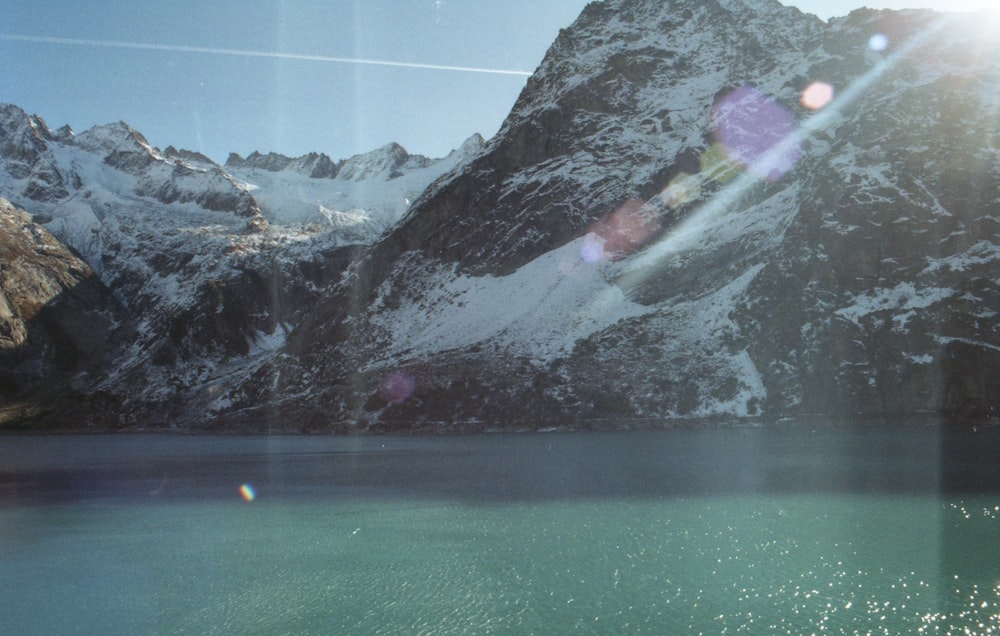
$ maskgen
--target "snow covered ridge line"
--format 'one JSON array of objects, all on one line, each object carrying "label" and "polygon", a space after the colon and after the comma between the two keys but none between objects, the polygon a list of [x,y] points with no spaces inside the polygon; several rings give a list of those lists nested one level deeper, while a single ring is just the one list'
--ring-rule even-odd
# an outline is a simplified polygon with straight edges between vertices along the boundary
[{"label": "snow covered ridge line", "polygon": [[[233,167],[222,168],[201,154],[169,147],[164,152],[152,146],[143,135],[123,122],[93,128],[77,135],[67,125],[53,133],[42,119],[10,104],[0,106],[0,188],[7,197],[46,223],[57,236],[85,255],[96,271],[103,273],[107,248],[120,240],[108,238],[126,225],[158,232],[190,231],[209,226],[225,227],[230,232],[258,232],[267,224],[290,227],[307,237],[324,233],[331,244],[370,244],[402,216],[409,205],[432,181],[457,168],[481,151],[484,141],[476,134],[442,160],[411,155],[395,144],[333,164],[324,154],[312,153],[298,159],[255,153],[253,162],[232,161]],[[324,165],[336,167],[342,179],[321,179],[314,175]],[[233,217],[205,215],[201,213],[232,212]]]},{"label": "snow covered ridge line", "polygon": [[272,152],[265,155],[255,151],[245,158],[235,153],[230,154],[224,167],[228,169],[256,169],[271,172],[291,171],[315,179],[338,179],[342,181],[357,181],[376,178],[387,181],[430,166],[456,157],[469,158],[479,150],[485,142],[480,135],[474,134],[463,143],[461,147],[442,159],[431,159],[422,155],[411,155],[398,143],[391,143],[375,150],[335,162],[323,153],[311,153],[295,158]]},{"label": "snow covered ridge line", "polygon": [[[143,135],[123,122],[95,127],[76,135],[67,125],[53,133],[39,116],[30,116],[17,106],[3,103],[0,107],[0,158],[5,166],[0,172],[0,185],[14,202],[34,208],[32,203],[59,202],[96,181],[121,195],[127,186],[135,196],[150,198],[165,204],[192,202],[210,211],[230,211],[244,217],[255,217],[260,211],[253,194],[267,196],[272,203],[267,215],[270,222],[284,222],[283,209],[309,205],[317,216],[319,206],[350,212],[374,203],[379,210],[390,210],[393,222],[427,184],[471,158],[485,145],[480,135],[473,135],[458,149],[440,160],[409,154],[397,143],[335,163],[323,153],[311,153],[295,159],[274,153],[264,155],[255,152],[245,160],[233,153],[223,168],[200,153],[168,147],[164,152],[152,146]],[[356,200],[362,182],[385,182],[402,178],[406,183],[395,188],[391,199]],[[314,185],[307,198],[295,195],[300,179],[337,179],[341,187]],[[274,191],[263,189],[250,178],[259,171],[282,173],[265,181]],[[104,173],[94,163],[116,169],[122,176]],[[292,222],[301,222],[301,211],[291,213]]]},{"label": "snow covered ridge line", "polygon": [[[106,337],[114,346],[96,366],[86,366],[86,380],[80,379],[81,396],[102,395],[118,406],[108,409],[109,418],[118,419],[133,411],[189,424],[227,403],[222,387],[247,380],[255,370],[280,354],[288,332],[362,249],[384,233],[431,182],[456,169],[480,152],[484,142],[477,134],[446,158],[435,160],[411,156],[395,144],[339,163],[342,179],[310,176],[324,161],[318,153],[285,162],[276,172],[256,166],[222,168],[203,155],[170,147],[162,151],[152,146],[141,133],[122,122],[93,128],[78,135],[67,127],[52,132],[42,119],[11,105],[0,105],[0,191],[30,213],[29,232],[49,232],[84,258],[96,274],[91,281],[125,313],[111,320],[116,332]],[[0,403],[39,391],[47,374],[21,373],[11,376],[0,367]],[[39,349],[17,348],[32,359],[15,367],[46,369],[52,364]],[[212,406],[200,414],[194,404],[210,394]],[[35,339],[49,337],[43,329]]]},{"label": "snow covered ridge line", "polygon": [[335,164],[322,154],[312,154],[297,158],[290,158],[272,153],[265,155],[254,153],[245,160],[231,154],[225,168],[233,177],[246,186],[258,202],[263,216],[270,224],[293,225],[313,223],[334,228],[340,227],[357,242],[370,243],[401,218],[414,200],[434,181],[460,168],[481,152],[486,142],[476,133],[465,141],[460,148],[441,159],[431,159],[418,155],[409,155],[399,144],[391,144],[371,152],[355,156]]}]

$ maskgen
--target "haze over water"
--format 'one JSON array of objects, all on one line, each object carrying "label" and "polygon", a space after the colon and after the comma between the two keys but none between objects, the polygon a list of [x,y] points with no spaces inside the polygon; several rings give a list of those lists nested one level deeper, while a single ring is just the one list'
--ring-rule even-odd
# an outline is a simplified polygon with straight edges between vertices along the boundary
[{"label": "haze over water", "polygon": [[1000,629],[1000,557],[995,549],[1000,511],[994,434],[942,432],[934,427],[880,429],[794,427],[778,429],[695,429],[615,434],[589,433],[423,437],[4,437],[0,446],[0,623],[13,633],[805,633],[903,633],[994,632]]}]

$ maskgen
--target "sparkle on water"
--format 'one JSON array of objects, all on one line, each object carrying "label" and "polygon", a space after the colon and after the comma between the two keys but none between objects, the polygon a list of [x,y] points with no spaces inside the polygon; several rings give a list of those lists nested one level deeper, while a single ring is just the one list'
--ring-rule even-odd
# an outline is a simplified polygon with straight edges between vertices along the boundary
[{"label": "sparkle on water", "polygon": [[[1000,521],[1000,477],[989,463],[998,436],[940,438],[934,429],[821,431],[758,428],[638,433],[356,438],[132,438],[12,439],[0,457],[11,472],[0,473],[0,631],[13,634],[282,633],[400,633],[897,634],[1000,633],[1000,552],[995,547]],[[249,505],[233,496],[233,482],[268,491]],[[954,494],[943,483],[988,483],[986,492]]]},{"label": "sparkle on water", "polygon": [[[5,591],[0,616],[12,630],[43,626],[94,633],[502,633],[801,634],[1000,633],[1000,561],[991,547],[997,532],[997,500],[977,498],[941,502],[934,497],[755,496],[734,498],[587,500],[474,505],[443,501],[287,501],[242,508],[220,503],[115,506],[110,504],[3,511],[5,577],[18,583]],[[59,615],[47,613],[41,598],[61,598]]]}]

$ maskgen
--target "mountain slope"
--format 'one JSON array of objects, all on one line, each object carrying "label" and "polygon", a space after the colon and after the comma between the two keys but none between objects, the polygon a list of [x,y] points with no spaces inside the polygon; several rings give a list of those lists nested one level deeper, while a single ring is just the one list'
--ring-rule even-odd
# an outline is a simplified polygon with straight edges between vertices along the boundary
[{"label": "mountain slope", "polygon": [[109,342],[124,318],[124,312],[87,264],[60,243],[44,227],[32,222],[29,215],[0,198],[0,351],[0,421],[23,419],[25,412],[32,415],[43,410],[41,405],[68,400],[85,385],[87,376],[100,373],[100,364],[108,360]]},{"label": "mountain slope", "polygon": [[[78,411],[73,415],[126,425],[182,427],[212,417],[214,404],[192,406],[191,395],[214,395],[214,383],[227,382],[251,372],[282,345],[285,335],[363,247],[390,227],[424,186],[476,154],[483,143],[477,135],[441,161],[409,156],[398,145],[393,152],[403,162],[386,165],[384,148],[340,163],[356,173],[350,180],[315,174],[329,160],[318,154],[286,160],[273,172],[258,159],[224,169],[200,154],[171,148],[161,152],[125,123],[96,127],[77,135],[67,127],[54,132],[41,119],[11,105],[0,105],[0,193],[28,211],[33,221],[82,258],[94,279],[116,299],[121,309],[113,350],[103,358],[103,372],[93,372],[78,390],[106,397],[99,415]],[[46,360],[48,348],[17,346],[17,358],[0,370],[7,375],[26,365],[48,365],[56,375],[75,372],[75,362],[62,369]],[[27,256],[26,267],[52,269],[43,261]],[[23,324],[10,327],[23,336]]]},{"label": "mountain slope", "polygon": [[[946,413],[966,423],[990,416],[996,399],[1000,341],[995,321],[998,193],[996,40],[980,19],[914,11],[858,11],[828,24],[769,0],[610,1],[591,4],[571,27],[561,33],[500,131],[464,172],[434,184],[291,336],[284,356],[233,395],[243,418],[262,405],[318,426],[329,420],[380,427],[537,426],[560,422],[703,417],[781,417],[809,413],[840,417]],[[803,99],[815,90],[839,96],[828,105]]]}]

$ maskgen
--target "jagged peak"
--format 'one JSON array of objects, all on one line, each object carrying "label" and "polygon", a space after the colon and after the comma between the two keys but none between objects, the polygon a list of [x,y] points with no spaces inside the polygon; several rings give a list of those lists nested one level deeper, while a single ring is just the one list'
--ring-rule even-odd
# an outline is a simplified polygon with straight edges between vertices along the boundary
[{"label": "jagged peak", "polygon": [[217,164],[208,157],[200,152],[183,149],[178,149],[171,145],[164,149],[163,154],[168,158],[194,164],[215,167]]},{"label": "jagged peak", "polygon": [[30,115],[23,109],[14,104],[0,104],[0,139],[11,138],[18,135],[20,130],[20,136],[26,135],[36,140],[36,143],[52,139],[54,136],[44,119],[37,115]]},{"label": "jagged peak", "polygon": [[[487,142],[480,133],[475,133],[469,137],[457,148],[448,153],[447,158],[461,157],[467,160],[481,153],[486,148]],[[435,160],[428,160],[428,163],[433,163]]]},{"label": "jagged peak", "polygon": [[[411,154],[399,142],[391,142],[370,151],[356,154],[344,160],[334,161],[326,153],[312,152],[293,158],[280,153],[254,151],[245,157],[235,152],[229,154],[223,166],[229,169],[257,169],[272,172],[293,171],[311,178],[337,178],[342,180],[355,181],[373,178],[386,180],[395,178],[407,171],[425,168],[442,160],[430,158],[420,154]],[[487,144],[480,133],[474,133],[456,149],[451,151],[447,156],[452,157],[456,155],[471,156],[479,153]]]},{"label": "jagged peak", "polygon": [[464,153],[477,152],[485,146],[486,142],[480,133],[477,132],[466,139],[456,151]]},{"label": "jagged peak", "polygon": [[108,153],[116,151],[139,152],[145,152],[158,159],[164,158],[159,150],[152,146],[142,134],[123,121],[95,126],[75,136],[76,143],[87,150]]},{"label": "jagged peak", "polygon": [[312,178],[334,178],[339,170],[339,166],[330,157],[323,153],[312,152],[292,160],[288,168]]},{"label": "jagged peak", "polygon": [[70,142],[75,136],[75,132],[69,124],[65,124],[53,132],[53,137],[57,140],[63,142]]},{"label": "jagged peak", "polygon": [[20,107],[16,105],[8,103],[0,103],[0,122],[6,123],[23,122],[25,125],[31,117],[27,112]]},{"label": "jagged peak", "polygon": [[244,159],[237,153],[230,153],[225,164],[226,168],[252,168],[265,170],[271,172],[279,172],[285,170],[293,171],[312,178],[333,178],[336,174],[339,166],[325,153],[313,152],[294,158],[279,153],[271,152],[265,154],[254,151]]},{"label": "jagged peak", "polygon": [[411,155],[399,144],[394,141],[370,152],[357,154],[343,162],[337,175],[338,179],[354,181],[376,177],[393,178],[400,167],[409,162],[426,165],[427,158],[420,155]]}]

